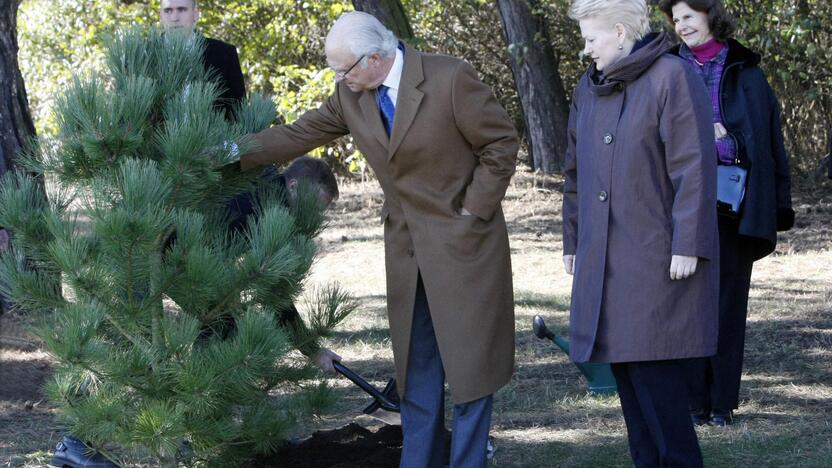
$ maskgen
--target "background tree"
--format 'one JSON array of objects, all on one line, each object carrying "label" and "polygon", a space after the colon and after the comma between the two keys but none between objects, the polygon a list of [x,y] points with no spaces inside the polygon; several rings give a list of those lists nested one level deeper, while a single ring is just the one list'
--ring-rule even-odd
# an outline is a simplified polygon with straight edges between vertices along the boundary
[{"label": "background tree", "polygon": [[[816,171],[825,149],[826,129],[832,127],[832,70],[827,65],[832,57],[832,3],[822,0],[724,0],[729,10],[738,16],[739,38],[764,56],[762,66],[781,102],[786,141],[799,182]],[[257,0],[238,1],[202,0],[201,29],[208,35],[234,43],[239,49],[249,90],[273,94],[279,113],[291,122],[305,110],[318,105],[332,90],[333,78],[323,58],[323,39],[334,18],[355,7],[353,1]],[[101,39],[118,25],[156,23],[158,2],[114,2],[110,0],[23,0],[20,11],[21,69],[27,81],[39,85],[29,91],[31,108],[39,134],[53,134],[56,130],[55,118],[49,117],[56,93],[70,84],[71,70],[84,70],[101,63]],[[512,54],[500,39],[504,30],[495,0],[387,0],[361,3],[401,3],[414,34],[412,41],[421,51],[448,54],[464,58],[475,66],[525,136],[527,123],[512,69]],[[585,70],[588,62],[579,55],[582,45],[576,23],[565,16],[571,0],[534,1],[533,16],[544,19],[566,97],[570,96],[580,74]],[[315,152],[346,174],[351,171],[365,176],[366,165],[348,137]],[[658,14],[653,24],[659,29],[669,26]]]},{"label": "background tree", "polygon": [[502,23],[514,79],[521,103],[521,107],[525,122],[529,159],[532,169],[552,174],[561,170],[566,147],[566,138],[569,109],[564,87],[558,70],[559,60],[553,49],[546,19],[536,0],[496,0]]},{"label": "background tree", "polygon": [[[0,0],[0,176],[15,168],[15,158],[18,152],[35,134],[35,128],[29,110],[25,84],[18,65],[17,16],[20,0]],[[10,241],[10,233],[0,225],[0,250],[6,250]],[[4,295],[0,294],[0,314],[10,306]]]},{"label": "background tree", "polygon": [[794,171],[796,185],[823,180],[821,166],[828,129],[832,128],[832,70],[828,65],[832,59],[832,3],[824,0],[773,0],[761,1],[739,0],[726,0],[726,6],[738,19],[737,39],[762,56],[761,67],[766,74],[780,101],[784,132]]},{"label": "background tree", "polygon": [[[213,105],[219,93],[201,65],[203,43],[193,44],[180,35],[133,31],[115,33],[105,58],[107,71],[82,74],[56,99],[57,134],[20,157],[21,171],[7,173],[0,182],[0,223],[15,232],[15,245],[0,257],[0,290],[21,307],[41,313],[36,333],[58,362],[46,394],[58,404],[68,432],[113,456],[126,451],[157,458],[161,466],[175,466],[180,460],[236,467],[242,459],[278,446],[298,421],[318,411],[328,403],[328,389],[312,380],[316,371],[287,358],[289,342],[275,315],[299,294],[315,253],[314,237],[324,221],[315,191],[307,189],[287,210],[282,193],[261,189],[258,213],[241,233],[229,232],[226,204],[234,195],[253,189],[257,175],[225,169],[246,146],[240,137],[268,126],[275,117],[274,104],[255,93],[237,110],[238,121],[230,124]],[[315,339],[343,319],[351,307],[337,288],[323,293],[298,344]],[[31,174],[52,174],[55,195],[48,200]],[[50,279],[62,274],[66,287],[62,293]],[[271,397],[269,391],[281,387],[283,397]]]},{"label": "background tree", "polygon": [[14,167],[14,158],[17,152],[29,139],[35,135],[35,128],[28,109],[27,95],[23,79],[18,65],[17,18],[17,12],[20,0],[0,0],[0,175]]},{"label": "background tree", "polygon": [[352,4],[356,10],[366,12],[374,16],[395,33],[397,37],[408,42],[413,39],[414,35],[404,7],[400,0],[352,0]]}]

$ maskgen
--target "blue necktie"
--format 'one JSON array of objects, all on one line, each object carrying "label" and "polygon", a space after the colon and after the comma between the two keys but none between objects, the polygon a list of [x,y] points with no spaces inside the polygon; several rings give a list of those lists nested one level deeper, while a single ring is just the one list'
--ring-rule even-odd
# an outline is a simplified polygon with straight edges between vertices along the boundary
[{"label": "blue necktie", "polygon": [[391,134],[395,113],[395,106],[392,101],[387,92],[389,88],[384,85],[380,85],[377,90],[377,99],[384,126],[388,136]]}]

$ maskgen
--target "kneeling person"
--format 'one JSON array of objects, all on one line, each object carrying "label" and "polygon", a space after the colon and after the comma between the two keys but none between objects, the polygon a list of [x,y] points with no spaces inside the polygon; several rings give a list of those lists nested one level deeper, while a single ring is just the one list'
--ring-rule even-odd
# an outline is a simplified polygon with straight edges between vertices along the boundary
[{"label": "kneeling person", "polygon": [[[305,156],[295,160],[280,174],[273,166],[266,168],[261,176],[262,182],[282,191],[285,196],[282,201],[283,205],[288,208],[297,200],[300,186],[306,184],[316,186],[321,207],[327,208],[340,197],[336,179],[327,164],[319,159]],[[306,339],[310,334],[293,303],[278,312],[278,322],[288,333],[293,346],[306,356],[313,360],[317,366],[328,372],[334,372],[333,361],[340,361],[341,357],[329,349],[320,347],[314,342]],[[235,234],[246,230],[250,216],[256,216],[257,192],[248,192],[239,195],[230,201],[227,207],[230,221],[228,229]],[[203,331],[200,338],[208,338],[216,332],[225,337],[234,331],[235,326],[233,317],[227,315],[220,318],[215,326]]]}]

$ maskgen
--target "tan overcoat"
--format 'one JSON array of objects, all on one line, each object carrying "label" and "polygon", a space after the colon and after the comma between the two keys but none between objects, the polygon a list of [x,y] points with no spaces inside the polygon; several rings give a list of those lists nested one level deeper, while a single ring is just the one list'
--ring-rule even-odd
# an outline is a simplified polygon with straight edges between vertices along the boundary
[{"label": "tan overcoat", "polygon": [[[382,212],[385,242],[388,312],[399,390],[402,395],[407,391],[406,373],[418,272],[421,272],[440,351],[453,401],[458,405],[493,393],[510,380],[514,361],[514,319],[512,277],[508,238],[501,203],[515,167],[518,140],[512,123],[487,86],[480,82],[474,69],[464,61],[447,56],[423,54],[407,46],[391,138],[385,133],[374,90],[353,93],[342,82],[318,109],[306,113],[292,124],[273,127],[255,135],[259,150],[241,157],[242,169],[290,160],[349,132],[376,175],[386,197]],[[474,216],[462,216],[455,214],[464,206]]]}]

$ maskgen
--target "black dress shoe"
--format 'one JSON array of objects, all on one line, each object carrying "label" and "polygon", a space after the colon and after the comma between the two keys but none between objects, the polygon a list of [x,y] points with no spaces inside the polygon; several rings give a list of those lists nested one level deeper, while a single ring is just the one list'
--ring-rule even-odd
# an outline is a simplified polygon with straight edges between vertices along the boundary
[{"label": "black dress shoe", "polygon": [[720,410],[714,410],[711,415],[711,423],[715,426],[727,426],[733,424],[733,414],[731,410],[724,411]]},{"label": "black dress shoe", "polygon": [[702,410],[690,410],[690,416],[691,420],[694,426],[699,426],[708,425],[710,422],[709,414]]},{"label": "black dress shoe", "polygon": [[66,435],[57,445],[52,459],[49,465],[64,468],[119,468],[117,464],[112,463],[99,453],[92,450],[80,440]]}]

